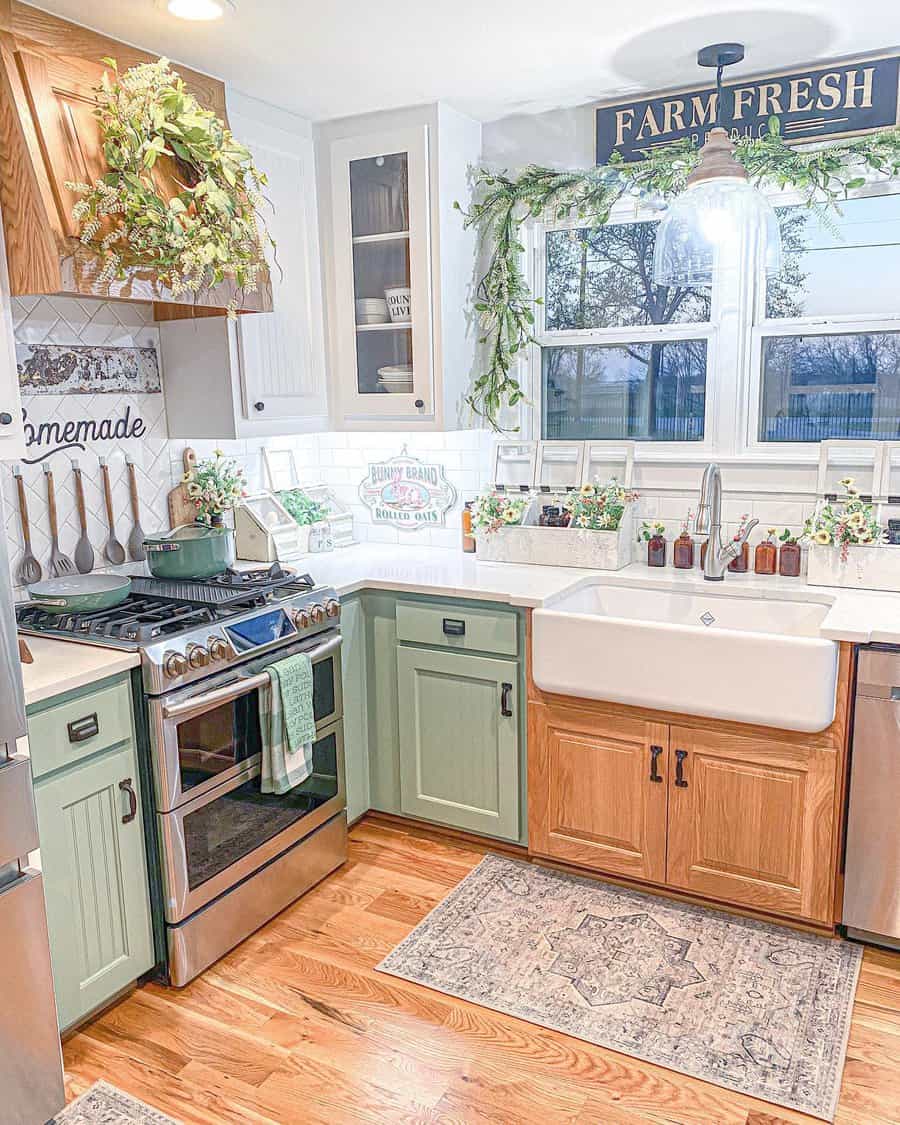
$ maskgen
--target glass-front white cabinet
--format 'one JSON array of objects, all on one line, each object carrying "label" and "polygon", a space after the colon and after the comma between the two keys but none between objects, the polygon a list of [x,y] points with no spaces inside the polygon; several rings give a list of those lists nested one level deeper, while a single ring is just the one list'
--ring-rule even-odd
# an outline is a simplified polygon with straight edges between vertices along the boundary
[{"label": "glass-front white cabinet", "polygon": [[471,288],[475,273],[475,239],[453,202],[468,203],[467,171],[480,157],[480,125],[440,104],[326,123],[319,130],[319,166],[327,180],[319,182],[323,245],[333,251],[324,255],[329,343],[329,374],[333,425],[347,429],[451,429],[473,424],[462,402],[472,373],[476,329],[471,319]]},{"label": "glass-front white cabinet", "polygon": [[341,383],[341,406],[346,417],[366,419],[433,415],[428,139],[427,126],[337,141],[332,148],[332,180],[334,187],[334,240],[337,295],[335,313],[339,370],[347,377]]}]

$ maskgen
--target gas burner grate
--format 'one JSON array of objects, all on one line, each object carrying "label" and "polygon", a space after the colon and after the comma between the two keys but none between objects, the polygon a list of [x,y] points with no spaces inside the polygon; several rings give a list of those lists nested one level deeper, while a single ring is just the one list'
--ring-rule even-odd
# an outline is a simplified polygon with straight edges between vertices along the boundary
[{"label": "gas burner grate", "polygon": [[61,636],[71,635],[99,640],[144,643],[194,627],[214,622],[216,614],[208,607],[190,605],[132,594],[120,605],[109,609],[78,613],[51,614],[40,608],[26,605],[17,608],[17,623],[21,628],[39,633]]},{"label": "gas burner grate", "polygon": [[268,594],[281,587],[289,585],[301,589],[313,589],[314,583],[309,575],[298,576],[294,571],[285,569],[276,563],[270,568],[248,571],[227,571],[222,574],[205,579],[174,580],[139,577],[132,579],[132,591],[139,594],[195,605],[207,605],[219,609],[241,605],[247,607],[264,604]]}]

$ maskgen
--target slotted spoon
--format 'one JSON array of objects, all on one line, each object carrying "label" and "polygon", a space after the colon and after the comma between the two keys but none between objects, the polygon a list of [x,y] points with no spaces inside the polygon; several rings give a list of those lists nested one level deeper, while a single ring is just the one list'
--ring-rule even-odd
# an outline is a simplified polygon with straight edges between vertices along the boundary
[{"label": "slotted spoon", "polygon": [[34,555],[31,544],[30,527],[24,483],[21,473],[21,469],[17,466],[13,471],[17,487],[20,517],[24,548],[24,552],[17,570],[17,578],[20,584],[27,585],[40,581],[43,575],[42,567]]},{"label": "slotted spoon", "polygon": [[49,464],[45,464],[44,468],[51,535],[51,554],[48,568],[49,576],[59,578],[76,573],[76,568],[72,560],[60,551],[58,539],[58,524],[53,475]]}]

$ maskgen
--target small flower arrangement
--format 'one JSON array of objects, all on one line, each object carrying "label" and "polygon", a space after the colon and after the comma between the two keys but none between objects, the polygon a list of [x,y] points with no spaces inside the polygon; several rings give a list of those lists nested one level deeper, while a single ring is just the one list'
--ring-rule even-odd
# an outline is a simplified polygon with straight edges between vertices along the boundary
[{"label": "small flower arrangement", "polygon": [[189,496],[194,503],[197,513],[197,522],[212,526],[221,526],[223,514],[233,508],[237,502],[246,495],[244,474],[233,459],[227,458],[221,450],[215,450],[212,457],[200,462],[182,478]]},{"label": "small flower arrangement", "polygon": [[693,524],[694,514],[692,509],[688,509],[686,516],[682,520],[680,524],[680,538],[691,538],[691,528]]},{"label": "small flower arrangement", "polygon": [[863,501],[852,477],[845,477],[840,482],[846,495],[835,503],[822,503],[805,523],[803,535],[816,545],[825,546],[831,545],[840,546],[842,563],[847,560],[850,546],[876,546],[883,537],[883,529],[875,517],[873,506]]},{"label": "small flower arrangement", "polygon": [[307,526],[326,519],[328,514],[327,509],[320,503],[311,499],[301,488],[281,491],[278,495],[279,500],[287,512],[299,526]]},{"label": "small flower arrangement", "polygon": [[659,521],[652,522],[644,521],[641,527],[640,537],[645,541],[649,541],[655,538],[664,537],[665,533],[665,524]]},{"label": "small flower arrangement", "polygon": [[627,505],[635,500],[638,494],[624,488],[614,476],[604,485],[588,483],[583,485],[579,491],[570,495],[565,502],[564,507],[571,515],[570,526],[575,528],[602,531],[617,531],[619,527]]},{"label": "small flower arrangement", "polygon": [[487,493],[477,498],[472,505],[472,524],[476,535],[480,533],[491,534],[505,526],[514,526],[520,524],[530,501],[530,497],[515,497],[492,493]]},{"label": "small flower arrangement", "polygon": [[[779,542],[785,545],[793,546],[798,544],[801,538],[805,537],[805,533],[799,538],[790,528],[785,528],[778,537]],[[777,529],[772,528],[768,533],[770,538],[776,534]]]},{"label": "small flower arrangement", "polygon": [[739,541],[744,537],[748,523],[750,518],[749,513],[743,513],[740,518],[738,528],[733,537],[734,541]]}]

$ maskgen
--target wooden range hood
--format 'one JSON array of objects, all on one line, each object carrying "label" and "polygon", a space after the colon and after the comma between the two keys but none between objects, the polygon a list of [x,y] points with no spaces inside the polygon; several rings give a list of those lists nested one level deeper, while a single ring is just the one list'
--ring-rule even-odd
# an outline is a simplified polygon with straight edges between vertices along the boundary
[{"label": "wooden range hood", "polygon": [[[0,0],[0,195],[11,295],[61,294],[154,302],[156,320],[223,315],[235,288],[227,283],[197,295],[191,304],[172,297],[148,271],[133,271],[125,282],[101,283],[97,280],[101,266],[96,256],[80,245],[71,210],[79,198],[63,186],[68,181],[91,182],[106,171],[98,126],[93,114],[95,89],[103,73],[102,57],[116,58],[121,70],[157,57],[14,0]],[[201,104],[227,121],[224,83],[178,65],[177,69]],[[272,299],[268,272],[260,274],[259,289],[241,300],[241,312],[271,311]]]}]

